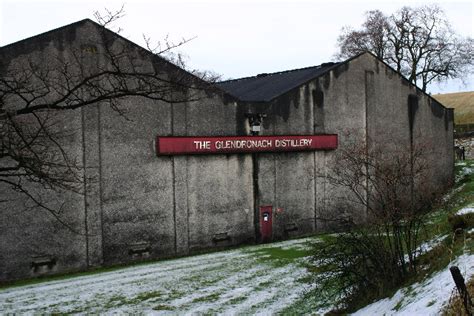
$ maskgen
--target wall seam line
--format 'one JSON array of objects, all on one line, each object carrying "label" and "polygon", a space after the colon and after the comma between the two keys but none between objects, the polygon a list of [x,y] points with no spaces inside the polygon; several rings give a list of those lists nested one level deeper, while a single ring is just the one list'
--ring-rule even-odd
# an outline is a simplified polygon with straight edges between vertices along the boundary
[{"label": "wall seam line", "polygon": [[82,141],[82,149],[83,171],[83,178],[84,200],[84,220],[85,242],[86,264],[87,268],[90,266],[89,251],[89,244],[88,221],[88,217],[87,194],[87,185],[86,156],[85,133],[85,117],[84,108],[81,108],[81,119]]}]

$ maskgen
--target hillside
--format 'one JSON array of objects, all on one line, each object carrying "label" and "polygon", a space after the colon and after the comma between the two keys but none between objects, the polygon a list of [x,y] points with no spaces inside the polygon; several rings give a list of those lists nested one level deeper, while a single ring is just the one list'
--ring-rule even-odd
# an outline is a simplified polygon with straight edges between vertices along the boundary
[{"label": "hillside", "polygon": [[444,94],[437,94],[432,96],[445,106],[449,108],[455,108],[455,124],[474,124],[474,91],[469,92],[452,93]]}]

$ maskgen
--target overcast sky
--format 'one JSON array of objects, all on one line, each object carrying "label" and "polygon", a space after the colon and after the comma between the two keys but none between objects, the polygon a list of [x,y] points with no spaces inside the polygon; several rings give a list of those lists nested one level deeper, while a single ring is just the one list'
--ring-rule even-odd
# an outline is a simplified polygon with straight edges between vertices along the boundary
[{"label": "overcast sky", "polygon": [[[140,45],[144,45],[143,34],[157,41],[163,39],[167,34],[173,40],[178,41],[182,38],[196,38],[179,49],[188,57],[187,63],[191,68],[214,71],[226,78],[236,78],[271,72],[317,65],[334,59],[337,39],[343,26],[351,26],[358,27],[364,20],[364,11],[378,9],[389,15],[405,5],[415,6],[421,4],[437,3],[443,8],[454,29],[463,36],[474,37],[474,0],[442,1],[389,1],[385,0],[371,1],[326,0],[322,1],[284,0],[197,0],[193,1],[135,0],[79,0],[0,0],[0,47],[7,44],[86,18],[93,18],[94,10],[104,12],[104,7],[115,11],[124,3],[126,15],[114,25],[123,29],[121,34]],[[467,78],[467,85],[463,85],[460,81],[454,81],[429,88],[432,93],[442,93],[474,90],[474,75]]]}]

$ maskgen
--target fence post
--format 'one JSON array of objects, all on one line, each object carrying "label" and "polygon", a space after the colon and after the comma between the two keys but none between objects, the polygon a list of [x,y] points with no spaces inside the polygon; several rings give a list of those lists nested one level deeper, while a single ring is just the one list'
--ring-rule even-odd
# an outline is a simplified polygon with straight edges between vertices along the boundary
[{"label": "fence post", "polygon": [[453,266],[449,268],[462,300],[467,314],[469,316],[473,316],[473,312],[472,311],[473,305],[465,284],[464,279],[458,267],[457,266]]}]

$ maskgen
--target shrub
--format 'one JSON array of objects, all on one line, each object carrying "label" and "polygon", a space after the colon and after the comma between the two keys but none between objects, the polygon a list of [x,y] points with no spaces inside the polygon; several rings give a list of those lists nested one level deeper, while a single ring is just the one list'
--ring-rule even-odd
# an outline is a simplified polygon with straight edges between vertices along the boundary
[{"label": "shrub", "polygon": [[[345,192],[338,204],[342,214],[354,214],[339,221],[344,223],[338,226],[347,228],[326,242],[315,246],[313,258],[314,263],[319,269],[315,279],[318,295],[333,302],[339,302],[338,308],[350,310],[363,306],[373,300],[390,294],[409,278],[417,274],[421,240],[420,233],[427,220],[426,214],[431,210],[439,195],[434,193],[433,187],[425,185],[432,178],[430,174],[432,163],[428,161],[429,151],[425,148],[402,148],[395,146],[393,151],[370,149],[356,145],[339,151],[337,162],[325,178],[341,192]],[[366,211],[364,215],[354,213],[354,209]],[[351,219],[365,217],[362,224]]]},{"label": "shrub", "polygon": [[465,213],[467,214],[457,215],[456,214],[448,216],[448,221],[450,225],[452,231],[457,234],[462,232],[463,230],[468,229],[474,227],[474,213]]}]

